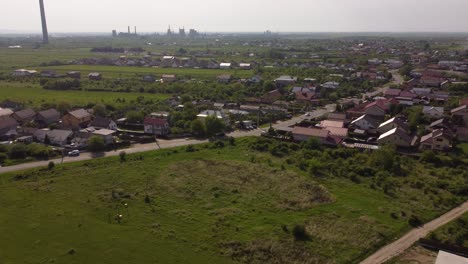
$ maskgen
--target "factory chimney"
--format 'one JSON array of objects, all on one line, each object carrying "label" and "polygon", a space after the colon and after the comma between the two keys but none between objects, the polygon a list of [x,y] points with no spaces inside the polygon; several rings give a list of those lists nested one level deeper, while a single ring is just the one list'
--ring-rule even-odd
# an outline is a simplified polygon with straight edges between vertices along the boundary
[{"label": "factory chimney", "polygon": [[41,16],[42,25],[43,37],[43,44],[48,44],[49,42],[48,36],[48,32],[47,28],[45,12],[43,0],[39,0]]},{"label": "factory chimney", "polygon": [[137,27],[135,25],[134,30],[134,34],[137,35]]},{"label": "factory chimney", "polygon": [[130,27],[129,25],[128,27],[128,34],[130,35],[131,34]]}]

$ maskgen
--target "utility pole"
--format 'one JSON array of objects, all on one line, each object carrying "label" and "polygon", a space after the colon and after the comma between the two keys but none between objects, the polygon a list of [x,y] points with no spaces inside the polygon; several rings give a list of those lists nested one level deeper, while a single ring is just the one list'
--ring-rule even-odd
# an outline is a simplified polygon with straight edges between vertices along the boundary
[{"label": "utility pole", "polygon": [[43,0],[39,0],[41,16],[42,27],[43,37],[43,44],[49,44],[49,42],[47,26],[46,20],[45,11]]}]

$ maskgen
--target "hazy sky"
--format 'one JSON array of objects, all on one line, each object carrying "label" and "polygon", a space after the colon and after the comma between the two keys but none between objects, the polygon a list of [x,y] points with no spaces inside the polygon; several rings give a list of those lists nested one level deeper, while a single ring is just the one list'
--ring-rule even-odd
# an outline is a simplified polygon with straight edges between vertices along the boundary
[{"label": "hazy sky", "polygon": [[[139,32],[161,32],[166,30],[169,24],[175,29],[179,27],[195,28],[203,32],[215,32],[266,31],[280,32],[389,31],[432,31],[468,32],[468,0],[45,0],[49,32],[109,32],[113,29],[120,31],[127,31],[127,25],[137,26]],[[0,0],[0,30],[37,32],[41,30],[38,0]]]}]

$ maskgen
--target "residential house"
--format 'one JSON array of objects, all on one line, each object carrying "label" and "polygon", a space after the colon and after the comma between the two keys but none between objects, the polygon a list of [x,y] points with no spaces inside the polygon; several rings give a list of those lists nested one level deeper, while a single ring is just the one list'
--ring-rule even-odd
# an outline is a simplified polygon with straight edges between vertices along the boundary
[{"label": "residential house", "polygon": [[98,130],[97,130],[92,133],[93,135],[101,137],[106,145],[109,145],[114,143],[114,137],[116,133],[116,131],[114,130],[104,129],[100,129]]},{"label": "residential house", "polygon": [[162,81],[166,83],[176,82],[174,81],[178,80],[176,79],[176,75],[170,74],[163,74],[162,77]]},{"label": "residential house", "polygon": [[326,127],[325,130],[328,130],[330,132],[330,136],[335,137],[342,139],[345,139],[348,135],[348,128],[340,127]]},{"label": "residential house", "polygon": [[331,136],[334,136],[343,139],[347,137],[348,133],[348,128],[345,128],[345,124],[343,120],[327,120],[329,119],[321,121],[320,126],[322,129],[327,130],[329,131]]},{"label": "residential house", "polygon": [[17,121],[11,117],[7,117],[0,119],[0,136],[2,136],[13,130],[17,131],[16,130],[16,129],[18,126],[19,125]]},{"label": "residential house", "polygon": [[294,94],[299,92],[303,93],[302,92],[306,93],[315,92],[315,89],[314,88],[304,87],[293,87],[291,90],[291,94]]},{"label": "residential house", "polygon": [[443,117],[444,115],[444,108],[442,107],[424,106],[422,111],[425,116],[429,117],[434,119]]},{"label": "residential house", "polygon": [[239,66],[240,69],[246,70],[250,70],[252,68],[250,63],[240,63]]},{"label": "residential house", "polygon": [[116,122],[109,118],[99,117],[101,116],[96,116],[91,122],[88,126],[93,127],[97,129],[104,129],[117,130],[117,126]]},{"label": "residential house", "polygon": [[282,96],[281,92],[277,89],[274,90],[269,92],[265,94],[261,97],[261,101],[262,103],[271,104],[282,97]]},{"label": "residential house", "polygon": [[261,82],[262,80],[263,79],[259,76],[258,75],[254,76],[248,79],[247,82],[249,84],[257,84]]},{"label": "residential house", "polygon": [[16,102],[10,100],[6,100],[0,103],[0,108],[6,108],[11,109],[15,111],[17,111],[23,108],[23,107],[22,103]]},{"label": "residential house", "polygon": [[395,98],[399,96],[401,92],[401,90],[399,89],[388,89],[384,91],[384,97],[389,98]]},{"label": "residential house", "polygon": [[450,124],[447,118],[442,118],[433,122],[429,125],[429,129],[432,130],[443,129],[450,130],[452,129]]},{"label": "residential house", "polygon": [[77,71],[69,71],[71,72],[67,72],[67,77],[75,79],[81,79],[81,73]]},{"label": "residential house", "polygon": [[376,117],[384,117],[386,113],[386,107],[383,101],[379,100],[369,104],[364,107],[364,112],[367,116],[368,115]]},{"label": "residential house", "polygon": [[219,83],[223,83],[227,84],[227,83],[231,82],[232,78],[232,75],[228,74],[223,74],[218,76],[217,75],[217,80]]},{"label": "residential house", "polygon": [[229,126],[229,119],[222,111],[210,110],[207,110],[203,111],[196,117],[200,120],[205,121],[206,118],[210,116],[213,116],[222,121],[227,126]]},{"label": "residential house", "polygon": [[48,143],[48,141],[51,145],[60,146],[64,146],[70,143],[73,136],[73,132],[69,130],[54,130],[40,129],[42,130],[37,130],[34,134],[34,138],[39,142],[44,143]]},{"label": "residential house", "polygon": [[57,76],[57,74],[55,70],[43,70],[42,72],[41,70],[40,76],[44,78],[56,78]]},{"label": "residential house", "polygon": [[327,115],[327,119],[332,120],[338,120],[345,121],[347,120],[346,115],[345,113],[330,113]]},{"label": "residential house", "polygon": [[420,145],[420,149],[423,150],[436,150],[443,151],[450,150],[452,147],[452,142],[453,134],[449,130],[441,129],[437,129],[426,135],[421,138]]},{"label": "residential house", "polygon": [[418,96],[419,97],[425,97],[429,96],[432,92],[432,88],[414,88],[410,91],[412,92]]},{"label": "residential house", "polygon": [[34,110],[30,109],[23,109],[25,110],[18,111],[12,114],[14,115],[10,116],[15,119],[18,123],[23,124],[33,121],[35,116],[36,116],[36,112]]},{"label": "residential house", "polygon": [[327,82],[321,85],[321,87],[325,89],[333,89],[333,90],[338,88],[340,84],[341,83],[335,82]]},{"label": "residential house", "polygon": [[405,122],[400,119],[396,117],[394,117],[390,119],[379,125],[378,129],[377,127],[377,131],[379,134],[383,134],[395,128],[399,128],[403,130],[403,131],[407,133],[410,131],[408,126]]},{"label": "residential house", "polygon": [[356,118],[361,116],[365,114],[368,115],[375,117],[377,119],[383,119],[386,113],[387,109],[389,109],[390,104],[393,104],[395,99],[385,99],[383,100],[379,100],[372,102],[368,102],[354,107],[346,111],[347,115],[351,118]]},{"label": "residential house", "polygon": [[6,118],[12,116],[14,112],[10,109],[1,109],[0,107],[0,119]]},{"label": "residential house", "polygon": [[145,117],[143,124],[145,133],[154,135],[159,136],[167,136],[170,132],[170,128],[168,120],[167,121],[168,116],[164,114],[154,113]]},{"label": "residential house", "polygon": [[344,121],[336,120],[328,120],[328,119],[320,122],[320,127],[327,129],[327,128],[332,127],[340,128],[344,128]]},{"label": "residential house", "polygon": [[365,114],[354,120],[350,123],[350,127],[351,127],[366,131],[371,130],[377,129],[379,125],[380,122],[376,118],[366,114]]},{"label": "residential house", "polygon": [[402,128],[398,127],[395,128],[383,134],[378,138],[377,142],[381,145],[390,144],[394,145],[398,147],[409,147],[413,146],[415,142],[415,138],[412,137],[405,132]]},{"label": "residential house", "polygon": [[451,113],[453,117],[455,122],[460,125],[465,124],[463,125],[468,126],[468,105],[463,105],[461,106],[456,108],[451,111]]},{"label": "residential house", "polygon": [[456,130],[456,136],[458,141],[464,142],[468,142],[468,127],[458,127]]},{"label": "residential house", "polygon": [[97,72],[93,72],[88,74],[88,78],[91,80],[95,80],[97,81],[102,80],[102,74]]},{"label": "residential house", "polygon": [[300,91],[294,92],[295,100],[296,102],[300,103],[304,103],[308,104],[312,102],[313,98],[314,100],[316,96],[316,93],[309,90],[310,89],[305,88],[304,91]]},{"label": "residential house", "polygon": [[290,85],[294,85],[297,81],[297,77],[285,76],[281,76],[273,81],[275,82],[275,83],[277,87],[284,87]]},{"label": "residential house", "polygon": [[430,76],[425,75],[420,78],[420,84],[429,87],[440,87],[440,86],[446,79],[440,77]]},{"label": "residential house", "polygon": [[19,69],[17,70],[15,70],[12,74],[12,76],[19,77],[28,77],[33,76],[37,74],[37,71],[35,70]]},{"label": "residential house", "polygon": [[46,127],[51,124],[56,123],[60,121],[60,114],[57,110],[53,109],[49,109],[47,110],[41,111],[37,113],[35,120],[37,124],[41,127]]},{"label": "residential house", "polygon": [[156,77],[155,79],[154,75],[145,75],[144,77],[143,75],[142,81],[150,83],[154,83],[156,81]]},{"label": "residential house", "polygon": [[65,127],[71,128],[76,130],[77,129],[84,128],[88,126],[91,122],[93,117],[92,116],[89,112],[84,109],[79,109],[67,113],[67,114],[62,117],[62,122]]},{"label": "residential house", "polygon": [[220,63],[219,68],[222,69],[231,69],[232,65],[232,63]]},{"label": "residential house", "polygon": [[295,141],[304,142],[302,141],[307,141],[311,138],[315,138],[317,139],[322,143],[326,143],[330,135],[330,131],[321,129],[313,128],[307,128],[301,127],[295,126],[297,127],[294,127],[292,132],[293,140]]}]

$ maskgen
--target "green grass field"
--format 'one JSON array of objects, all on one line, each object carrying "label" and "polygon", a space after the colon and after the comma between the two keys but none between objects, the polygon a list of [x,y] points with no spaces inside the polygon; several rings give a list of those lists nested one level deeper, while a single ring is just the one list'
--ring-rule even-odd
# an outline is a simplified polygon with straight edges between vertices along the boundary
[{"label": "green grass field", "polygon": [[[213,149],[213,144],[197,146],[197,152],[186,152],[185,148],[171,149],[127,156],[127,161],[121,164],[118,157],[100,159],[58,166],[52,171],[38,169],[25,172],[0,175],[0,234],[0,260],[2,264],[25,263],[284,263],[356,263],[377,247],[393,239],[410,228],[406,218],[392,218],[389,212],[402,211],[409,213],[416,211],[425,218],[433,218],[448,209],[437,207],[428,199],[416,199],[422,195],[416,191],[405,188],[395,197],[391,197],[378,190],[371,189],[367,184],[356,184],[345,178],[313,178],[265,152],[254,152],[248,146],[254,139],[236,139],[236,146]],[[293,230],[296,225],[305,225],[309,238],[305,241],[294,241]],[[124,215],[120,224],[113,218],[119,214]]]},{"label": "green grass field", "polygon": [[[160,100],[168,98],[170,95],[153,94],[129,93],[107,92],[69,91],[59,91],[42,89],[39,84],[15,82],[0,81],[0,101],[9,100],[23,103],[28,106],[38,108],[45,103],[53,104],[54,103],[68,102],[72,105],[81,106],[85,106],[91,103],[106,103],[118,106],[125,104],[132,104],[138,97],[143,96],[149,100]],[[125,103],[124,103],[117,99],[125,99]]]},{"label": "green grass field", "polygon": [[237,77],[248,78],[253,76],[253,72],[250,70],[232,70],[210,69],[173,68],[161,68],[139,67],[113,66],[83,65],[67,65],[63,66],[39,67],[38,69],[44,70],[45,69],[50,69],[55,70],[61,73],[65,73],[69,71],[80,71],[84,77],[91,72],[98,72],[102,73],[104,78],[115,77],[130,77],[141,76],[147,74],[152,74],[160,77],[163,74],[174,74],[177,76],[196,78],[214,78],[219,75],[224,74],[231,74]]}]

